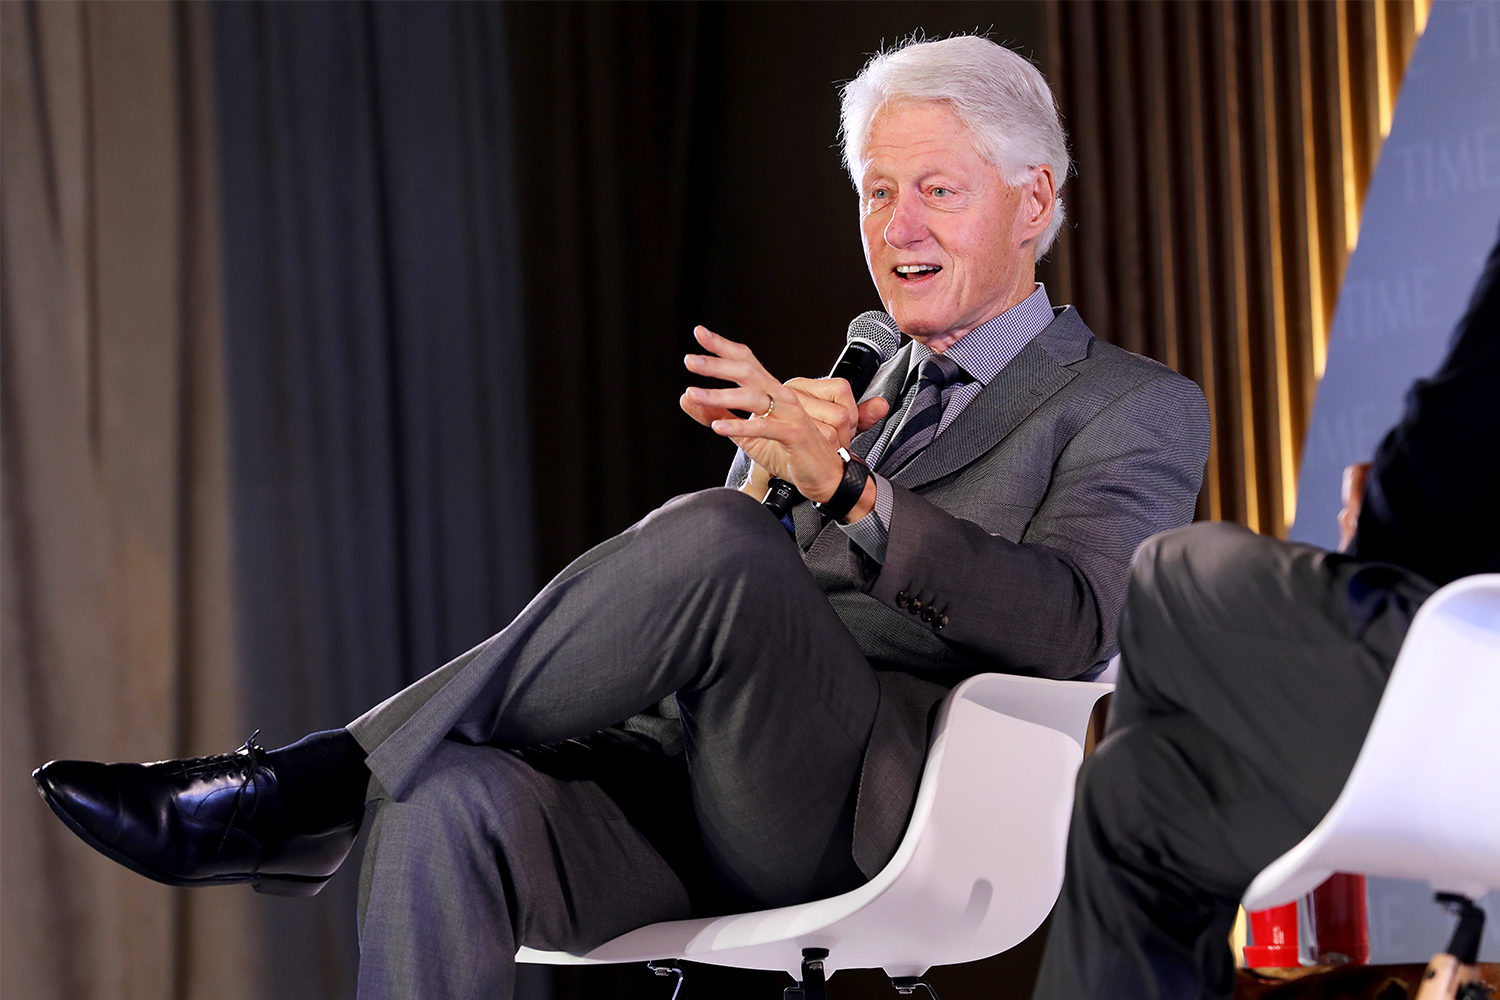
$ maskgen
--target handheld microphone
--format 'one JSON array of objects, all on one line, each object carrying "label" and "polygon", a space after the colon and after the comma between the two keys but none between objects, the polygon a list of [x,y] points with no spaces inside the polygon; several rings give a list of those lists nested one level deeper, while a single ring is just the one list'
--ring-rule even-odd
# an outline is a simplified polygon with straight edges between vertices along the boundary
[{"label": "handheld microphone", "polygon": [[[871,310],[861,314],[850,322],[846,337],[846,346],[828,377],[846,379],[857,401],[868,387],[877,370],[899,348],[900,334],[894,319],[883,311]],[[773,477],[762,505],[772,511],[779,520],[804,498],[792,483]]]}]

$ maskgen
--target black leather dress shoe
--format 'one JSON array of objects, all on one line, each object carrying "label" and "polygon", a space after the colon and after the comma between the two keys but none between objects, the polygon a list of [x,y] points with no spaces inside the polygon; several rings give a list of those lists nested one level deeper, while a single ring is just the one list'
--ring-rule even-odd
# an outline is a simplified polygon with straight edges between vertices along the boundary
[{"label": "black leather dress shoe", "polygon": [[32,772],[42,796],[57,816],[87,843],[111,859],[144,876],[169,885],[182,887],[250,883],[257,892],[306,897],[317,893],[349,854],[365,813],[363,807],[337,825],[310,834],[291,830],[274,769],[253,737],[231,754],[145,764],[55,760]]}]

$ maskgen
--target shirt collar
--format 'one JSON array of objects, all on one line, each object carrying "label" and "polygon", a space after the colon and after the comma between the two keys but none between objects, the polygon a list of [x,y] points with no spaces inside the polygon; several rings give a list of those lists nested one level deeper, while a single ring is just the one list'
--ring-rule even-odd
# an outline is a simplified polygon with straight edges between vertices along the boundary
[{"label": "shirt collar", "polygon": [[[1017,355],[1034,336],[1053,321],[1054,315],[1045,287],[1037,282],[1035,289],[1026,299],[970,331],[946,349],[945,356],[954,361],[974,380],[986,385]],[[913,342],[908,371],[908,379],[933,352],[921,342]]]}]

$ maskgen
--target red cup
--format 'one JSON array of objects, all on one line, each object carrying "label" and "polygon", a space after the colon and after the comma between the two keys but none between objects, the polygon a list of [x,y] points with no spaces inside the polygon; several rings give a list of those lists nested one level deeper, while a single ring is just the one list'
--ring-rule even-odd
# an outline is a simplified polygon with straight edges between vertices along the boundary
[{"label": "red cup", "polygon": [[1290,968],[1299,966],[1297,902],[1248,913],[1251,938],[1255,943],[1244,948],[1245,965],[1250,968]]},{"label": "red cup", "polygon": [[1336,873],[1313,891],[1310,915],[1316,960],[1318,965],[1367,964],[1369,959],[1368,922],[1366,900],[1366,881],[1364,876]]}]

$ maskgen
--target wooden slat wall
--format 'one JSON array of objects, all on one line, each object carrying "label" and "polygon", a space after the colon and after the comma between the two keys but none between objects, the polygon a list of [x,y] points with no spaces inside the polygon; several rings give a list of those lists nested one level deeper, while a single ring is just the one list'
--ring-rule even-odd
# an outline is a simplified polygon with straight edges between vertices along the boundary
[{"label": "wooden slat wall", "polygon": [[1250,0],[1204,3],[1048,0],[1043,68],[1058,93],[1078,172],[1065,189],[1071,220],[1041,273],[1057,301],[1072,302],[1099,336],[1180,370],[1203,386],[1214,419],[1214,436],[1198,516],[1236,521],[1283,538],[1295,514],[1296,470],[1318,380],[1323,370],[1332,310],[1348,255],[1357,241],[1359,208],[1391,118],[1400,80],[1425,21],[1430,0]]}]

